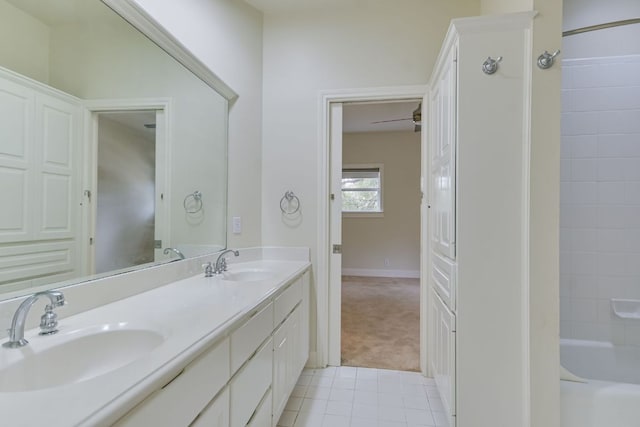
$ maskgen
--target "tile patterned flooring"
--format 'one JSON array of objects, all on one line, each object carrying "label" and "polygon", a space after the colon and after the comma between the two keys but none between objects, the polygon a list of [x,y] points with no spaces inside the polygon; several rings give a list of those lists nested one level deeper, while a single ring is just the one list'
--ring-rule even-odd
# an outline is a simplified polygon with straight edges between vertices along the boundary
[{"label": "tile patterned flooring", "polygon": [[283,427],[404,427],[449,426],[433,379],[423,377],[420,373],[412,372],[341,366],[322,369],[304,369],[277,425]]}]

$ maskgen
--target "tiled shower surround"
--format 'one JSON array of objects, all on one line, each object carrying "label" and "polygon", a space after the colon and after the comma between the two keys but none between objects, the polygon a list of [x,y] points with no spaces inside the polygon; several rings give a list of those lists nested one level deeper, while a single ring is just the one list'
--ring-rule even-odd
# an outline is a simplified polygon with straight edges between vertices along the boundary
[{"label": "tiled shower surround", "polygon": [[563,60],[563,103],[561,161],[560,263],[561,337],[569,338],[610,341],[614,343],[640,346],[640,320],[621,320],[612,313],[610,298],[640,299],[640,56]]}]

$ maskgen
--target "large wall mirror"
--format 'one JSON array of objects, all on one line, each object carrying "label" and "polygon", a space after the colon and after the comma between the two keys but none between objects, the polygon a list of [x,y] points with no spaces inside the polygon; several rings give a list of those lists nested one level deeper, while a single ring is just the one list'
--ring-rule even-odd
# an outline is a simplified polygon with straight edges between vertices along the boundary
[{"label": "large wall mirror", "polygon": [[60,286],[102,276],[220,250],[226,246],[227,146],[228,98],[206,83],[127,22],[101,0],[0,0],[0,205],[0,299],[27,293],[43,286]]}]

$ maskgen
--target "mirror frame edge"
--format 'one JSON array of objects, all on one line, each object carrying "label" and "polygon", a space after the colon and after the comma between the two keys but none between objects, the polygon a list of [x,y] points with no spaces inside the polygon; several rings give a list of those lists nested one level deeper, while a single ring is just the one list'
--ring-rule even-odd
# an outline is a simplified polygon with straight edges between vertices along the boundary
[{"label": "mirror frame edge", "polygon": [[157,45],[222,96],[231,104],[238,98],[238,94],[219,77],[213,71],[194,55],[192,51],[179,41],[161,24],[147,13],[144,9],[133,0],[101,0],[102,2]]}]

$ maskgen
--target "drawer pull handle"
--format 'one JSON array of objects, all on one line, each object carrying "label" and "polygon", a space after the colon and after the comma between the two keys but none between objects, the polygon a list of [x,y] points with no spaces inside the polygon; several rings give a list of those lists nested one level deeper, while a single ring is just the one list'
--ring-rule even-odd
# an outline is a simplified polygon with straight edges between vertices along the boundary
[{"label": "drawer pull handle", "polygon": [[163,389],[165,388],[173,382],[180,376],[184,373],[185,369],[182,369],[182,370],[163,386],[160,388]]}]

